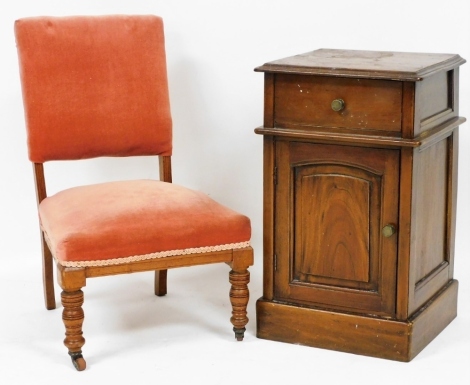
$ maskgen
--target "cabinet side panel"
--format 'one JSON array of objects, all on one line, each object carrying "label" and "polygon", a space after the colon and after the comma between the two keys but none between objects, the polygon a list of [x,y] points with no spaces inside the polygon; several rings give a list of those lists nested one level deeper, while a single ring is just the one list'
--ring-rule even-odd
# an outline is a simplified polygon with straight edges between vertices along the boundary
[{"label": "cabinet side panel", "polygon": [[411,269],[410,273],[412,297],[410,313],[418,308],[448,282],[448,271],[449,265],[447,247],[447,222],[448,168],[448,142],[447,138],[422,151],[415,150],[413,166],[412,224],[411,231]]},{"label": "cabinet side panel", "polygon": [[452,118],[457,116],[457,112],[454,108],[454,97],[455,77],[459,75],[454,70],[446,72],[440,72],[417,83],[417,90],[416,101],[417,105],[415,131],[415,136],[427,131]]}]

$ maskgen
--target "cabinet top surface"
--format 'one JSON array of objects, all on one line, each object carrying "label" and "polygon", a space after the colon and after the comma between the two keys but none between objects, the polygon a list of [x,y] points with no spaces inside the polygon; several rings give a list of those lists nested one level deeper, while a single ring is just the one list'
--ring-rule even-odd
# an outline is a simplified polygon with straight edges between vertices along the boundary
[{"label": "cabinet top surface", "polygon": [[381,79],[418,81],[437,72],[450,70],[465,63],[465,60],[456,54],[421,53],[401,52],[370,51],[329,49],[320,49],[313,51],[269,62],[254,69],[259,72],[285,73],[298,74],[377,78]]}]

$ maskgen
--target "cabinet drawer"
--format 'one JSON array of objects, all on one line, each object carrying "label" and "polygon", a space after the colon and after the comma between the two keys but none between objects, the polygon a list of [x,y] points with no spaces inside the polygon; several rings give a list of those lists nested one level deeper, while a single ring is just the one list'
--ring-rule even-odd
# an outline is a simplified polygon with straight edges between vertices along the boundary
[{"label": "cabinet drawer", "polygon": [[[396,81],[363,79],[357,78],[341,78],[324,76],[302,75],[291,75],[277,74],[275,78],[274,93],[274,127],[285,128],[300,126],[358,129],[397,132],[401,132],[402,100],[402,82]],[[339,111],[333,111],[332,102],[339,99],[344,100],[344,107]]]}]

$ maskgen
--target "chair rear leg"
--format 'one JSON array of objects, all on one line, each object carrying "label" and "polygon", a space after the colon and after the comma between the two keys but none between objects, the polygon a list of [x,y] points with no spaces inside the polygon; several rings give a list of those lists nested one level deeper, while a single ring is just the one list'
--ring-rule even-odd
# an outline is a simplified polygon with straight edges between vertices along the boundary
[{"label": "chair rear leg", "polygon": [[46,309],[51,310],[56,308],[53,275],[53,258],[48,246],[44,239],[44,235],[41,231],[42,245],[43,286],[44,297]]},{"label": "chair rear leg", "polygon": [[167,294],[167,270],[158,270],[156,271],[155,272],[155,278],[154,287],[155,295],[159,296],[163,296]]}]

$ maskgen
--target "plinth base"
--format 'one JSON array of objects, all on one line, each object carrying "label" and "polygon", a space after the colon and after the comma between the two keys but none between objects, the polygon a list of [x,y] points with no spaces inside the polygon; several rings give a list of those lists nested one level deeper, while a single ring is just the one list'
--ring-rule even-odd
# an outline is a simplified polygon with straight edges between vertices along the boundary
[{"label": "plinth base", "polygon": [[407,321],[401,321],[323,310],[316,308],[309,308],[265,300],[261,297],[257,302],[257,338],[297,344],[357,354],[405,362],[410,361],[430,343],[457,315],[457,303],[458,281],[452,280]]}]

